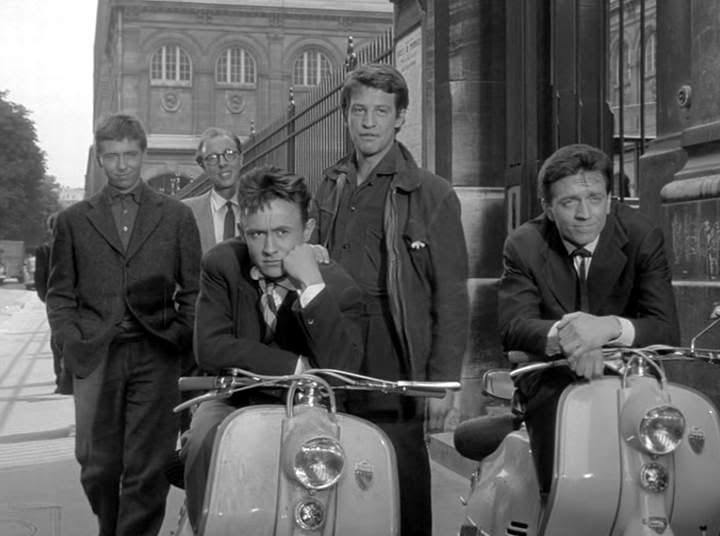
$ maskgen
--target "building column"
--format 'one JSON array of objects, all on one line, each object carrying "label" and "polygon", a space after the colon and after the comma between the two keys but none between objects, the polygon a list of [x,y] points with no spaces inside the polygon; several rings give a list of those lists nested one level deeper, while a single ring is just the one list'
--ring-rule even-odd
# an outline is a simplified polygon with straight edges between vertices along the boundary
[{"label": "building column", "polygon": [[[714,302],[720,300],[720,102],[717,97],[720,90],[720,42],[715,38],[720,32],[720,3],[716,0],[692,0],[691,4],[668,2],[657,2],[657,137],[640,161],[642,183],[640,187],[641,207],[663,225],[668,247],[683,344],[688,345],[691,339],[706,324]],[[676,366],[668,365],[666,369],[671,380],[688,384],[710,396],[717,405],[720,400],[720,372],[713,364],[685,362]],[[720,344],[720,330],[714,330],[698,341],[698,348],[718,348]]]},{"label": "building column", "polygon": [[501,253],[505,234],[504,195],[505,141],[505,0],[489,0],[481,4],[474,0],[450,0],[442,2],[395,0],[395,34],[398,41],[418,27],[422,28],[422,129],[423,165],[452,181],[462,205],[462,219],[468,247],[470,276],[468,287],[471,301],[470,338],[462,372],[463,390],[459,406],[461,419],[484,413],[488,400],[481,394],[480,381],[485,370],[503,365],[504,361],[498,334],[496,309],[497,280],[502,270]]}]

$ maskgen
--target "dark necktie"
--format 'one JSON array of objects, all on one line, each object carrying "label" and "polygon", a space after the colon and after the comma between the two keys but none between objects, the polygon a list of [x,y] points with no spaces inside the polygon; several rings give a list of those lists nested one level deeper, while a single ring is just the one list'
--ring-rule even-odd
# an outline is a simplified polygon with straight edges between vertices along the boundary
[{"label": "dark necktie", "polygon": [[580,259],[578,268],[575,270],[576,276],[576,299],[575,308],[580,311],[589,312],[589,305],[587,279],[587,267],[588,259],[592,256],[591,252],[584,248],[576,248],[571,255],[573,262],[577,256]]},{"label": "dark necktie", "polygon": [[235,215],[232,206],[232,204],[229,200],[226,204],[226,212],[224,222],[223,236],[223,240],[226,240],[235,236]]}]

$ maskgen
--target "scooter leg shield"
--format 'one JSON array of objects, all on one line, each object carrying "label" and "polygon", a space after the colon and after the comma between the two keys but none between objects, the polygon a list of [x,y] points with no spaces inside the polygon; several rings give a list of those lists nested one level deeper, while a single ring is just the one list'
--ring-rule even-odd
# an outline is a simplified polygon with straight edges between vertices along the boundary
[{"label": "scooter leg shield", "polygon": [[525,536],[537,536],[541,509],[538,483],[527,433],[524,427],[507,435],[497,450],[485,458],[478,466],[477,477],[471,489],[466,506],[463,526],[477,528],[475,534],[521,534]]},{"label": "scooter leg shield", "polygon": [[558,405],[555,444],[554,478],[547,504],[547,516],[543,523],[545,536],[561,536],[577,533],[578,527],[582,527],[582,536],[606,536],[610,534],[616,517],[621,484],[620,451],[620,440],[618,426],[618,393],[620,379],[607,377],[587,383],[574,384],[563,392]]}]

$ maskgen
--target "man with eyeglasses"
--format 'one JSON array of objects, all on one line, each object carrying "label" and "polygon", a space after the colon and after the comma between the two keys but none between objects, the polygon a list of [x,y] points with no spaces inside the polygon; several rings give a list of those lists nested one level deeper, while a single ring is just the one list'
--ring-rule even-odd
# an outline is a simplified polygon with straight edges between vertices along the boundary
[{"label": "man with eyeglasses", "polygon": [[179,424],[172,410],[179,400],[177,385],[182,357],[190,353],[200,270],[200,239],[191,209],[177,200],[157,192],[145,184],[140,175],[148,140],[138,118],[118,113],[102,121],[95,131],[95,151],[98,163],[107,176],[108,183],[99,193],[62,211],[57,217],[51,254],[49,288],[46,299],[53,338],[73,379],[76,422],[75,454],[81,466],[81,482],[92,509],[99,521],[99,534],[119,536],[157,535],[161,528],[169,486],[163,471],[173,455]]},{"label": "man with eyeglasses", "polygon": [[240,140],[236,135],[224,129],[211,127],[201,135],[196,154],[196,161],[205,172],[212,183],[212,189],[202,195],[182,200],[192,209],[198,226],[203,254],[216,244],[238,235],[239,212],[237,194],[237,186],[242,160],[242,149]]}]

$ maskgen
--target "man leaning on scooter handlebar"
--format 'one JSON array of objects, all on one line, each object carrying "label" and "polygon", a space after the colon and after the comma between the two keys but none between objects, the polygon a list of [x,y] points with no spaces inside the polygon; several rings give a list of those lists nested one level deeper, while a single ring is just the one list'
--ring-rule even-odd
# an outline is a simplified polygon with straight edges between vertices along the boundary
[{"label": "man leaning on scooter handlebar", "polygon": [[545,161],[538,175],[538,188],[543,214],[519,227],[507,237],[503,252],[504,268],[499,287],[499,324],[504,350],[521,351],[548,359],[567,358],[570,367],[555,367],[525,375],[517,381],[518,396],[525,407],[525,418],[542,492],[547,494],[551,483],[557,401],[565,387],[581,378],[590,380],[601,375],[603,364],[602,348],[606,346],[639,347],[655,344],[679,345],[679,329],[670,270],[666,256],[662,231],[638,210],[611,199],[612,163],[608,156],[597,148],[580,143],[560,148]]}]

